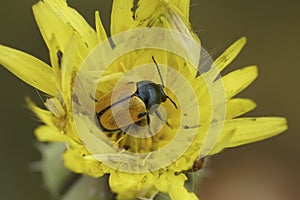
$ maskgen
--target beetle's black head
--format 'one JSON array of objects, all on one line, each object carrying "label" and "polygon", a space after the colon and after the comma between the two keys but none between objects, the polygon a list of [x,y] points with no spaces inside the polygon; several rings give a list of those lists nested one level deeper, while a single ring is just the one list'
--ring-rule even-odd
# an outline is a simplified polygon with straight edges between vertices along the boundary
[{"label": "beetle's black head", "polygon": [[[137,90],[136,95],[144,102],[147,109],[148,111],[152,106],[157,105],[158,105],[167,100],[167,95],[165,94],[163,86],[150,81],[141,81],[137,83]],[[151,109],[151,110],[155,111],[157,109]]]}]

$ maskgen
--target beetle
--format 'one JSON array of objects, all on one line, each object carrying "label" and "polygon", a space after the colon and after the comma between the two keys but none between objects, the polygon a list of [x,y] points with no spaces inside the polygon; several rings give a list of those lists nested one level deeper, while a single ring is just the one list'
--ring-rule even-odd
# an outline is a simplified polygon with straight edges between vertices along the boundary
[{"label": "beetle", "polygon": [[[96,117],[103,131],[113,132],[128,127],[134,123],[138,125],[142,125],[146,120],[146,125],[150,125],[150,119],[149,114],[155,113],[160,120],[163,120],[160,114],[157,109],[160,104],[167,101],[168,98],[177,110],[177,105],[165,92],[164,88],[165,88],[161,73],[158,65],[153,56],[152,55],[152,59],[156,67],[162,84],[158,84],[151,81],[147,80],[136,82],[130,82],[123,86],[117,89],[113,92],[107,94],[97,101],[96,108]],[[118,120],[118,124],[114,118],[116,115]],[[128,111],[130,116],[128,118]]]}]

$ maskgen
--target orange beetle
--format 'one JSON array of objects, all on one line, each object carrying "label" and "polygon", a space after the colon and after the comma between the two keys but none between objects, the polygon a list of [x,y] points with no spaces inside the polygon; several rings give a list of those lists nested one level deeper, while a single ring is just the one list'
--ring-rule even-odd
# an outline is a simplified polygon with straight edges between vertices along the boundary
[{"label": "orange beetle", "polygon": [[[109,132],[116,131],[129,126],[134,123],[139,124],[145,119],[148,125],[150,121],[149,114],[155,113],[160,120],[163,120],[161,116],[157,110],[159,105],[169,99],[177,110],[177,104],[165,93],[164,89],[164,85],[161,73],[157,64],[153,56],[152,57],[153,61],[155,64],[161,80],[161,84],[157,84],[151,81],[142,81],[135,83],[131,82],[113,92],[106,95],[97,101],[96,108],[96,116],[102,129]],[[118,123],[115,121],[114,116],[118,116]],[[132,118],[128,118],[128,111],[130,116]]]}]

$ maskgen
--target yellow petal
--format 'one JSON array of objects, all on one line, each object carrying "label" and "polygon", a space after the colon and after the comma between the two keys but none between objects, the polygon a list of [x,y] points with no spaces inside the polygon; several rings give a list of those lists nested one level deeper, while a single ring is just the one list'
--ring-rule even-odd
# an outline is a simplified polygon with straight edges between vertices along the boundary
[{"label": "yellow petal", "polygon": [[75,66],[77,55],[77,41],[79,40],[76,34],[73,34],[67,45],[67,47],[63,56],[61,66],[61,70],[62,76],[61,74],[62,84],[62,92],[67,108],[67,110],[71,110],[70,105],[71,105],[72,79],[75,75]]},{"label": "yellow petal", "polygon": [[185,17],[187,19],[189,19],[190,5],[190,0],[172,0],[171,3],[175,5]]},{"label": "yellow petal", "polygon": [[33,5],[32,9],[33,9],[34,16],[39,27],[41,33],[49,49],[50,49],[51,45],[50,44],[53,37],[57,39],[60,49],[61,47],[63,52],[71,36],[72,32],[72,30],[70,26],[65,24],[55,12],[48,6],[43,2],[39,1],[37,4]]},{"label": "yellow petal", "polygon": [[118,194],[117,200],[118,199],[122,200],[129,199],[134,199],[138,197],[150,198],[155,194],[157,193],[157,189],[156,191],[153,186],[154,181],[154,177],[151,173],[145,174],[140,174],[136,173],[136,174],[127,173],[119,171],[112,172],[109,178],[109,184],[112,191]]},{"label": "yellow petal", "polygon": [[114,35],[121,32],[129,30],[132,25],[134,21],[133,16],[134,15],[131,9],[132,9],[134,0],[114,0],[113,2],[111,16],[111,25],[110,29],[111,31],[111,35]]},{"label": "yellow petal", "polygon": [[180,15],[183,16],[185,21],[189,20],[190,0],[173,0],[169,1],[161,0],[140,0],[138,6],[136,13],[136,19],[139,20],[144,20],[149,18],[150,17],[154,18],[157,17],[157,14],[165,14],[161,11],[164,11],[166,7],[172,8],[172,9],[177,11],[175,12],[180,12]]},{"label": "yellow petal", "polygon": [[28,84],[52,96],[57,95],[53,72],[52,68],[45,63],[30,55],[20,51],[7,47],[0,45],[0,64],[10,71],[19,78]]},{"label": "yellow petal", "polygon": [[229,145],[231,140],[234,135],[235,131],[235,127],[227,126],[225,126],[222,131],[222,132],[220,136],[216,142],[216,143],[209,152],[208,155],[208,156],[216,154],[220,152]]},{"label": "yellow petal", "polygon": [[[61,94],[61,60],[63,55],[62,48],[61,48],[57,39],[55,35],[51,35],[53,36],[49,42],[48,44],[50,61],[51,61],[51,65],[54,72],[54,75],[57,89]],[[57,54],[60,53],[61,53],[61,55]]]},{"label": "yellow petal", "polygon": [[154,21],[156,21],[161,14],[162,16],[163,11],[165,10],[165,6],[166,2],[165,1],[155,0],[139,0],[137,9],[136,10],[135,15],[135,19],[138,23],[139,25],[143,23],[142,27],[148,27],[153,25]]},{"label": "yellow petal", "polygon": [[250,66],[237,70],[236,70],[224,76],[222,79],[224,86],[226,94],[226,99],[230,99],[231,98],[243,90],[247,87],[255,80],[258,75],[257,68],[256,66]]},{"label": "yellow petal", "polygon": [[52,98],[48,98],[44,104],[47,108],[55,117],[60,118],[64,117],[66,114],[66,113],[62,105],[60,100],[58,98],[54,97]]},{"label": "yellow petal", "polygon": [[53,122],[53,117],[54,117],[52,113],[47,110],[42,109],[36,106],[36,104],[31,101],[31,99],[27,97],[26,99],[25,99],[27,103],[29,108],[35,113],[40,120],[49,126],[55,128],[55,126]]},{"label": "yellow petal", "polygon": [[[59,65],[61,60],[58,60],[62,58],[59,58],[58,55],[58,51],[61,51],[61,48],[57,39],[55,35],[53,33],[51,40],[50,40],[48,45],[49,51],[49,55],[51,63],[51,65],[53,69],[54,70],[56,75],[60,75],[60,65]],[[60,80],[58,79],[56,80],[60,82]]]},{"label": "yellow petal", "polygon": [[[193,33],[190,23],[188,19],[187,9],[189,2],[185,0],[181,1],[177,0],[173,1],[149,0],[140,0],[135,14],[136,18],[136,23],[134,24],[138,27],[159,27],[170,28],[175,30],[193,37],[197,41],[199,40],[197,35]],[[186,10],[183,12],[181,11]]]},{"label": "yellow petal", "polygon": [[234,99],[230,99],[226,104],[226,119],[229,119],[237,117],[248,112],[252,110],[256,107],[256,103],[253,101],[249,99],[236,98]]},{"label": "yellow petal", "polygon": [[[159,23],[163,22],[163,27],[173,29],[187,35],[188,36],[192,38],[197,42],[200,43],[198,36],[194,33],[192,29],[189,21],[177,8],[172,5],[167,5],[161,4],[160,7],[162,7],[160,13],[161,16],[158,15],[157,19],[156,19]],[[191,48],[185,46],[190,42],[185,40],[187,39],[181,38],[181,43],[182,47]],[[200,53],[200,49],[194,54]],[[157,14],[159,14],[159,10],[158,12],[157,10]]]},{"label": "yellow petal", "polygon": [[96,11],[95,14],[95,19],[96,31],[98,42],[99,43],[103,42],[103,41],[107,40],[107,35],[104,28],[100,18],[100,14],[99,11]]},{"label": "yellow petal", "polygon": [[213,65],[215,66],[221,71],[233,61],[241,51],[244,46],[245,46],[246,42],[247,41],[245,37],[242,37],[233,44],[220,56],[214,61]]},{"label": "yellow petal", "polygon": [[47,126],[39,126],[34,132],[38,140],[42,142],[65,142],[69,141],[68,137],[60,131],[57,129],[53,127]]},{"label": "yellow petal", "polygon": [[[58,55],[58,52],[63,50],[61,48],[57,39],[55,35],[53,33],[51,40],[49,42],[49,50],[51,65],[54,70],[57,74],[60,74],[60,68],[61,63],[62,55]],[[62,54],[64,53],[62,52],[61,52]]]},{"label": "yellow petal", "polygon": [[[170,169],[177,172],[182,172],[180,171],[186,170],[190,168],[191,168],[191,167],[190,163],[187,163],[187,159],[183,156],[182,156],[179,158],[170,165],[169,168]],[[190,157],[187,158],[190,159]]]},{"label": "yellow petal", "polygon": [[93,177],[98,178],[104,175],[104,173],[100,162],[95,160],[87,159],[83,158],[89,153],[83,147],[81,148],[70,148],[66,150],[63,156],[64,165],[69,169],[74,172],[77,173],[82,173],[89,176]]},{"label": "yellow petal", "polygon": [[184,187],[184,183],[187,179],[187,177],[183,174],[175,175],[174,172],[170,171],[160,175],[160,176],[156,182],[155,186],[156,186],[158,190],[164,193],[168,193],[172,200],[198,200],[198,199],[194,193],[188,192],[186,188]]},{"label": "yellow petal", "polygon": [[234,135],[230,141],[230,143],[225,147],[233,147],[258,141],[261,140],[269,138],[278,134],[286,130],[287,128],[287,123],[285,118],[267,117],[263,117],[259,118],[240,118],[232,120],[229,121],[225,123],[224,128],[233,127],[235,131]]},{"label": "yellow petal", "polygon": [[48,44],[51,39],[53,34],[55,35],[59,42],[59,45],[64,49],[71,36],[71,33],[74,31],[78,32],[86,46],[91,49],[97,45],[97,37],[95,31],[88,24],[80,14],[75,10],[69,7],[65,1],[59,0],[45,0],[39,2],[33,6],[33,9],[36,20],[41,30],[43,36],[47,44]]},{"label": "yellow petal", "polygon": [[60,0],[44,0],[45,4],[58,16],[65,24],[70,24],[73,29],[80,35],[82,40],[86,45],[88,48],[92,49],[98,44],[97,42],[97,38],[95,30],[88,24],[85,20],[76,10],[72,8],[67,5],[66,1]]}]

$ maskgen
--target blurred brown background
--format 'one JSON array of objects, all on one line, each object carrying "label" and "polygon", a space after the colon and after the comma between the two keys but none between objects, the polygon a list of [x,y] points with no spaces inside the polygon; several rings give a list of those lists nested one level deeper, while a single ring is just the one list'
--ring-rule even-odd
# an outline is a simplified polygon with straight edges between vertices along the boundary
[{"label": "blurred brown background", "polygon": [[[249,114],[253,116],[286,116],[289,121],[289,130],[280,136],[258,143],[227,150],[213,158],[209,170],[209,174],[204,180],[199,190],[200,197],[204,200],[252,200],[256,199],[271,200],[282,200],[299,199],[300,179],[300,149],[299,145],[300,139],[299,117],[300,109],[300,94],[299,90],[300,80],[298,76],[300,72],[300,38],[300,2],[295,0],[281,1],[270,0],[262,1],[257,0],[247,1],[231,0],[223,1],[209,0],[192,0],[191,19],[194,28],[200,36],[203,46],[216,57],[229,45],[241,36],[246,35],[249,43],[235,62],[231,64],[230,70],[252,64],[258,64],[260,75],[257,81],[244,92],[240,96],[253,98],[257,103],[259,108]],[[25,107],[24,97],[29,96],[39,102],[38,96],[35,90],[20,81],[4,69],[0,67],[0,139],[0,200],[7,200],[28,199],[32,200],[49,199],[47,191],[43,189],[42,180],[39,173],[30,172],[29,165],[41,157],[35,147],[35,140],[31,131],[39,124]],[[47,62],[48,58],[47,50],[36,26],[31,10],[31,6],[36,0],[13,0],[0,2],[0,43],[26,51]],[[91,0],[69,0],[69,3],[80,11],[93,26],[94,19],[94,10],[100,10],[105,25],[108,30],[111,1]]]}]

